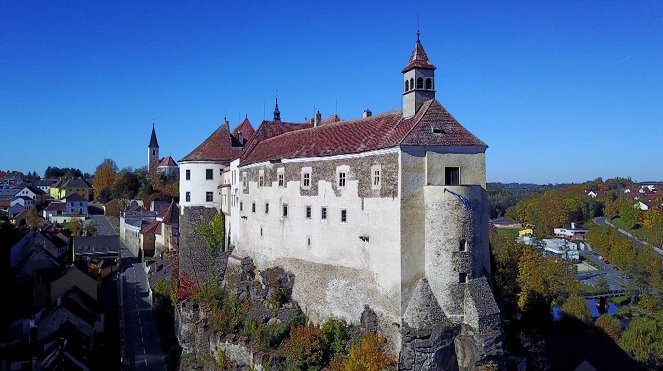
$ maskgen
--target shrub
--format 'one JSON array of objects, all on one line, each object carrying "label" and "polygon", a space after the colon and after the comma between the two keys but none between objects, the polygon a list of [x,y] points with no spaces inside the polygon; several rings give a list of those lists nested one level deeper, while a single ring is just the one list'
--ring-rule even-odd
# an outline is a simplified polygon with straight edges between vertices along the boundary
[{"label": "shrub", "polygon": [[350,349],[349,357],[346,359],[335,358],[330,365],[333,371],[341,370],[358,371],[380,371],[395,363],[385,354],[384,350],[385,338],[374,334],[364,334],[359,342],[355,343]]},{"label": "shrub", "polygon": [[342,319],[330,318],[322,325],[322,330],[324,334],[326,342],[329,348],[329,353],[332,355],[344,353],[346,349],[346,345],[350,338],[348,331],[348,325],[346,321]]},{"label": "shrub", "polygon": [[660,309],[661,309],[661,305],[660,301],[653,296],[649,295],[643,295],[638,302],[638,305],[642,308],[650,312],[654,312]]},{"label": "shrub", "polygon": [[613,340],[618,341],[622,331],[622,327],[620,321],[616,318],[608,314],[603,314],[596,320],[595,325],[600,329],[607,335],[611,337]]},{"label": "shrub", "polygon": [[290,332],[295,323],[294,321],[288,321],[288,322],[268,324],[259,326],[255,332],[255,338],[262,351],[266,351],[276,349],[287,336]]},{"label": "shrub", "polygon": [[588,324],[592,318],[590,310],[584,298],[580,296],[576,295],[572,295],[565,301],[561,308],[564,314],[577,319]]},{"label": "shrub", "polygon": [[322,330],[318,327],[311,325],[306,326],[298,325],[293,328],[290,333],[290,339],[283,343],[283,350],[287,361],[290,367],[297,370],[312,370],[321,369],[326,363],[325,355],[326,345],[325,337]]}]

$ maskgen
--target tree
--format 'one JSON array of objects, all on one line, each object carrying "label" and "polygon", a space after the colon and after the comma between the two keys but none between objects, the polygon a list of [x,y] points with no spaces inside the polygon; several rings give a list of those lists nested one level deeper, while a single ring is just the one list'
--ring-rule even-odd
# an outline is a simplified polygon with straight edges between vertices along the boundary
[{"label": "tree", "polygon": [[108,188],[104,188],[100,190],[102,191],[96,193],[96,197],[99,202],[104,203],[109,202],[112,198],[112,193],[110,189]]},{"label": "tree", "polygon": [[631,228],[637,224],[641,210],[632,202],[625,202],[621,205],[619,214],[621,219],[625,226]]},{"label": "tree", "polygon": [[584,298],[578,295],[571,295],[564,303],[561,308],[562,312],[566,315],[577,319],[585,323],[590,323],[592,317],[591,312]]},{"label": "tree", "polygon": [[595,325],[603,331],[607,335],[615,341],[619,340],[622,330],[622,326],[620,320],[606,313],[602,315],[596,320]]},{"label": "tree", "polygon": [[490,232],[491,251],[493,255],[494,264],[493,279],[495,282],[496,295],[507,311],[512,310],[516,308],[520,289],[518,282],[519,269],[518,265],[523,253],[523,246],[518,244],[511,238],[508,238],[498,235],[491,227]]},{"label": "tree", "polygon": [[95,222],[91,222],[87,224],[85,228],[86,234],[88,236],[93,236],[97,234],[97,229],[94,223]]},{"label": "tree", "polygon": [[550,257],[544,257],[530,247],[525,247],[521,258],[518,264],[519,271],[517,280],[520,287],[520,291],[518,295],[518,308],[525,311],[541,303],[548,311],[553,301],[562,301],[571,295],[579,293],[579,287],[573,273],[569,270],[564,262]]},{"label": "tree", "polygon": [[624,332],[620,340],[620,346],[636,360],[642,363],[650,363],[661,354],[657,341],[660,335],[660,328],[654,319],[646,317],[635,317],[630,323],[628,327]]},{"label": "tree", "polygon": [[74,219],[69,222],[69,230],[72,237],[80,236],[80,233],[83,227],[83,223],[79,220],[78,219]]},{"label": "tree", "polygon": [[93,183],[93,187],[95,191],[96,199],[99,200],[102,189],[112,189],[114,183],[117,170],[117,166],[112,159],[104,159],[101,164],[97,166]]},{"label": "tree", "polygon": [[290,333],[290,339],[283,342],[283,349],[287,360],[292,369],[297,370],[321,369],[326,364],[326,344],[324,335],[321,328],[311,325],[304,326],[298,325],[293,327]]},{"label": "tree", "polygon": [[339,357],[335,358],[330,366],[332,371],[350,370],[357,371],[382,371],[395,363],[384,352],[385,339],[377,335],[368,333],[362,336],[359,342],[355,343],[350,349],[349,355],[347,359],[343,359]]},{"label": "tree", "polygon": [[40,222],[42,219],[37,210],[36,207],[32,207],[28,212],[25,219],[26,223],[29,227],[33,228],[37,227]]},{"label": "tree", "polygon": [[118,198],[132,199],[139,191],[141,185],[138,179],[130,170],[124,169],[120,173],[116,175],[112,187],[112,193],[113,197]]}]

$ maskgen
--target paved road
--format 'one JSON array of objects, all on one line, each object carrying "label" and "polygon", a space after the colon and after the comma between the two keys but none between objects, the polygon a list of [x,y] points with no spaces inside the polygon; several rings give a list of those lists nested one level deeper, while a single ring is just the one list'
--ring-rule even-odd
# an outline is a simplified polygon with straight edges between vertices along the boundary
[{"label": "paved road", "polygon": [[[123,281],[123,309],[125,336],[124,343],[126,354],[128,369],[151,370],[165,370],[166,368],[160,344],[160,340],[148,296],[146,276],[141,264],[138,260],[122,242],[122,260],[121,277]],[[103,215],[93,215],[92,217],[99,233],[108,235],[116,234],[111,225]]]},{"label": "paved road", "polygon": [[597,253],[589,250],[580,252],[584,258],[593,262],[600,270],[587,272],[578,272],[580,282],[593,286],[596,285],[601,277],[605,278],[611,290],[619,290],[624,288],[628,282],[628,278],[623,275],[621,271],[617,270],[613,265],[604,263],[599,257]]}]

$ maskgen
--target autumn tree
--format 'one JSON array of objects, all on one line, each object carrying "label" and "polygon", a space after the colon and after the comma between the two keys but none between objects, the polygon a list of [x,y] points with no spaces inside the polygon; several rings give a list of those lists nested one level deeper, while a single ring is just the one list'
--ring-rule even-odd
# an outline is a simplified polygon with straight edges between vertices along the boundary
[{"label": "autumn tree", "polygon": [[619,343],[622,348],[637,361],[650,366],[656,366],[656,359],[661,359],[663,355],[663,343],[659,341],[663,334],[661,334],[661,326],[653,319],[641,316],[633,319],[622,335]]},{"label": "autumn tree", "polygon": [[102,161],[102,163],[97,166],[95,173],[93,184],[94,192],[98,200],[103,189],[111,190],[114,182],[117,171],[117,164],[111,159],[107,158]]},{"label": "autumn tree", "polygon": [[523,253],[523,246],[516,243],[513,239],[498,235],[493,229],[490,229],[490,234],[491,250],[494,262],[493,278],[495,282],[496,295],[502,303],[506,310],[511,310],[515,309],[518,299],[518,295],[520,291],[520,287],[518,284],[519,262]]},{"label": "autumn tree", "polygon": [[72,237],[80,236],[83,227],[83,223],[79,220],[78,219],[74,219],[69,222],[69,230]]},{"label": "autumn tree", "polygon": [[348,358],[335,357],[330,366],[331,371],[351,370],[356,371],[381,371],[395,364],[385,353],[385,339],[378,335],[367,333],[362,336],[359,342],[355,343],[350,349]]},{"label": "autumn tree", "polygon": [[25,221],[28,226],[32,228],[34,228],[38,226],[42,219],[42,217],[40,216],[36,207],[31,207],[33,208],[30,208],[26,216]]},{"label": "autumn tree", "polygon": [[600,316],[595,322],[595,326],[602,330],[605,334],[612,338],[613,340],[618,341],[621,335],[622,330],[622,326],[620,321],[616,318],[607,313]]},{"label": "autumn tree", "polygon": [[540,304],[549,309],[550,305],[553,301],[561,302],[570,295],[579,293],[578,284],[573,274],[568,268],[565,262],[556,259],[552,257],[542,255],[530,247],[526,247],[518,264],[519,271],[517,281],[520,287],[520,291],[518,295],[518,308],[525,311]]}]

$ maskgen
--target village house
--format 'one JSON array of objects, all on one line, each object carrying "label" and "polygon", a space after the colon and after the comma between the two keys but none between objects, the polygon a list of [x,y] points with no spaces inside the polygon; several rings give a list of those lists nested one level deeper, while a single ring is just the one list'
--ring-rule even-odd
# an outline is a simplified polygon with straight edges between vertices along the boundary
[{"label": "village house", "polygon": [[92,199],[93,192],[93,188],[87,181],[79,177],[70,179],[62,178],[49,189],[49,193],[51,197],[57,200],[63,200],[75,193],[77,193],[88,201]]},{"label": "village house", "polygon": [[554,228],[554,235],[561,238],[572,240],[582,241],[585,240],[586,235],[588,230],[584,228],[575,222],[571,222],[570,228]]},{"label": "village house", "polygon": [[[250,256],[260,270],[278,265],[296,276],[293,295],[314,323],[333,316],[356,322],[368,306],[378,314],[380,333],[387,337],[391,350],[401,351],[401,367],[411,369],[415,357],[429,357],[404,334],[414,330],[431,333],[446,321],[474,329],[472,350],[501,333],[500,314],[486,277],[490,275],[485,157],[487,145],[462,126],[436,99],[435,69],[418,38],[410,59],[403,71],[402,108],[374,115],[368,109],[357,119],[345,120],[335,117],[324,122],[319,112],[307,123],[282,122],[277,105],[272,121],[263,121],[250,138],[230,134],[227,121],[190,154],[180,161],[181,238],[180,249],[180,269],[205,271],[205,246],[195,232],[195,225],[209,221],[209,209],[224,212],[228,248],[233,247],[233,257]],[[433,358],[423,362],[432,366]]]}]

